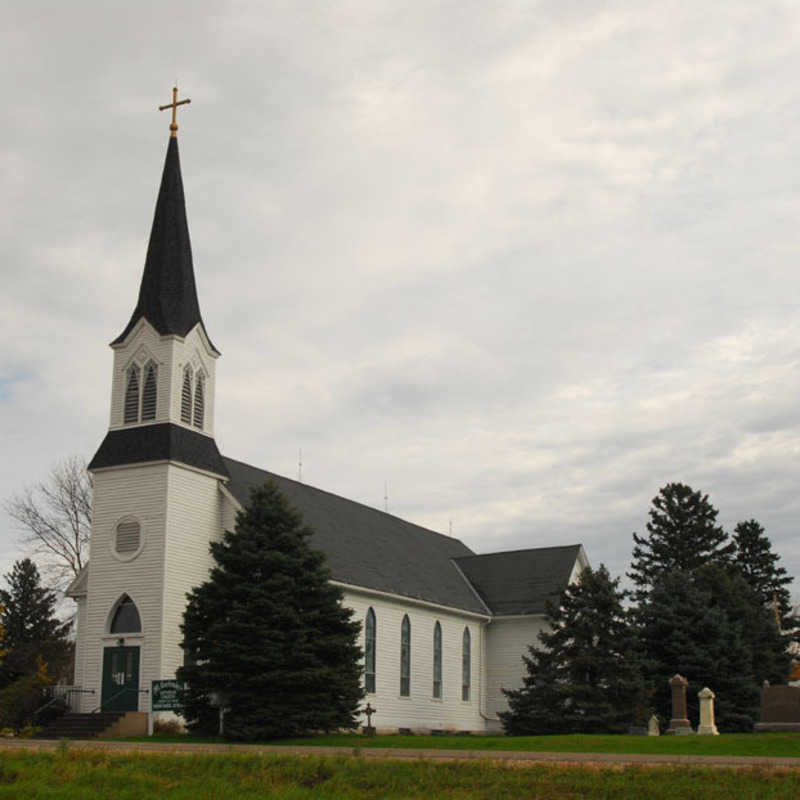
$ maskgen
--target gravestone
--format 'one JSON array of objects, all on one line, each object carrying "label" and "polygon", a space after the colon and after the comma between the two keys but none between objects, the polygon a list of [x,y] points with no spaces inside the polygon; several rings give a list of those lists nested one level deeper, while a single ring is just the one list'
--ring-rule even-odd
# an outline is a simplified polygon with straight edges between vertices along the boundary
[{"label": "gravestone", "polygon": [[648,724],[648,730],[647,735],[652,736],[660,736],[660,728],[659,719],[657,715],[653,714],[650,718]]},{"label": "gravestone", "polygon": [[700,722],[697,731],[697,735],[719,735],[714,718],[714,702],[715,694],[707,687],[698,692],[698,696],[700,703]]},{"label": "gravestone", "polygon": [[755,725],[756,732],[777,731],[800,732],[800,687],[784,685],[771,686],[766,681],[762,689],[760,721]]},{"label": "gravestone", "polygon": [[362,731],[364,735],[369,736],[374,736],[376,731],[374,726],[372,726],[371,721],[372,714],[376,713],[376,709],[372,708],[369,702],[368,702],[364,710],[367,717],[367,725],[362,727]]},{"label": "gravestone", "polygon": [[682,735],[694,733],[687,717],[686,689],[688,685],[687,679],[677,673],[669,682],[672,694],[672,716],[666,733],[674,735]]}]

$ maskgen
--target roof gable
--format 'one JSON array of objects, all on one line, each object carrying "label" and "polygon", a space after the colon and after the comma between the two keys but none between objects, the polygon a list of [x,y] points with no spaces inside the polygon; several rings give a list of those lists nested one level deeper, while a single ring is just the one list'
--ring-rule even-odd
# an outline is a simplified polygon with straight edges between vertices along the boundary
[{"label": "roof gable", "polygon": [[529,549],[460,557],[455,561],[494,615],[544,614],[546,600],[554,598],[568,583],[582,549],[580,544],[565,546]]}]

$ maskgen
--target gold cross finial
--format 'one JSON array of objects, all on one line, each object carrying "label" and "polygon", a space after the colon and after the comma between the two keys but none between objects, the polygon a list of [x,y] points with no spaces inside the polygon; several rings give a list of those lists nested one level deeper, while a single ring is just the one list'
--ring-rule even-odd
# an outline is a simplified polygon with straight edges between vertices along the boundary
[{"label": "gold cross finial", "polygon": [[186,99],[179,101],[177,99],[178,90],[176,85],[173,89],[173,99],[171,103],[159,106],[159,110],[164,110],[168,108],[172,108],[172,120],[170,125],[171,137],[173,138],[177,138],[178,125],[176,119],[177,107],[184,104],[188,104],[192,101],[190,99]]}]

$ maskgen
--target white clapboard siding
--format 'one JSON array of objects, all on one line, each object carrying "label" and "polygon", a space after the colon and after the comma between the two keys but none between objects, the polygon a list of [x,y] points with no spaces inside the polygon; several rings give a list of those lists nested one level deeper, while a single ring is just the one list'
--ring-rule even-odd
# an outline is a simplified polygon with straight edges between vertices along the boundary
[{"label": "white clapboard siding", "polygon": [[[82,705],[85,710],[100,704],[103,650],[107,646],[115,646],[119,637],[109,634],[110,619],[116,603],[123,594],[129,595],[136,605],[142,622],[141,635],[124,635],[125,645],[140,645],[140,688],[147,688],[152,675],[159,671],[161,652],[164,562],[164,542],[167,506],[168,464],[153,465],[120,467],[96,472],[93,497],[93,515],[84,641],[80,645],[84,650],[82,685],[87,689],[95,689],[95,697],[84,695]],[[141,526],[141,549],[133,558],[119,556],[115,553],[116,527],[119,521],[135,518]],[[146,710],[146,702],[140,699],[140,710]]]},{"label": "white clapboard siding", "polygon": [[221,539],[222,527],[222,506],[217,479],[190,469],[171,465],[168,472],[169,489],[168,494],[167,530],[164,569],[169,578],[165,585],[164,596],[164,623],[162,637],[161,673],[156,679],[173,679],[176,670],[183,662],[183,652],[180,646],[181,635],[180,628],[187,602],[186,594],[207,580],[213,561],[209,551],[209,541]]},{"label": "white clapboard siding", "polygon": [[75,662],[73,685],[81,688],[84,684],[85,639],[81,634],[85,629],[87,622],[87,597],[84,595],[79,597],[75,598],[77,604],[76,621]]},{"label": "white clapboard siding", "polygon": [[[432,729],[481,731],[486,728],[480,707],[481,690],[480,645],[482,622],[480,618],[453,610],[438,610],[398,598],[394,600],[353,589],[345,589],[344,604],[354,610],[356,619],[362,622],[360,645],[364,647],[364,623],[368,608],[373,607],[376,619],[376,692],[365,697],[377,711],[373,718],[373,725],[380,731],[396,732],[398,728],[409,728],[416,731],[428,731]],[[408,697],[400,696],[400,640],[402,619],[407,613],[411,627],[411,650],[410,693]],[[437,619],[442,627],[442,699],[433,698],[433,632]],[[471,669],[472,681],[470,701],[462,702],[462,639],[465,626],[469,628],[471,637]]]},{"label": "white clapboard siding", "polygon": [[[486,700],[487,715],[493,720],[497,719],[498,712],[507,710],[508,706],[501,689],[516,689],[520,687],[525,673],[525,667],[522,657],[526,653],[530,644],[538,644],[538,634],[547,627],[543,616],[531,615],[523,617],[494,618],[486,630],[486,669],[487,673]],[[499,724],[495,722],[489,725],[490,729],[499,729]]]}]

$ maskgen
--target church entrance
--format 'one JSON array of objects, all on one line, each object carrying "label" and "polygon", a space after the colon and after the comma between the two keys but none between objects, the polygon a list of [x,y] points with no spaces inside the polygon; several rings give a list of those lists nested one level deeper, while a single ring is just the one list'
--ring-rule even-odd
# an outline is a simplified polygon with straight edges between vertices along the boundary
[{"label": "church entrance", "polygon": [[117,711],[122,712],[138,710],[139,668],[140,647],[105,647],[103,656],[102,699],[102,711]]}]

